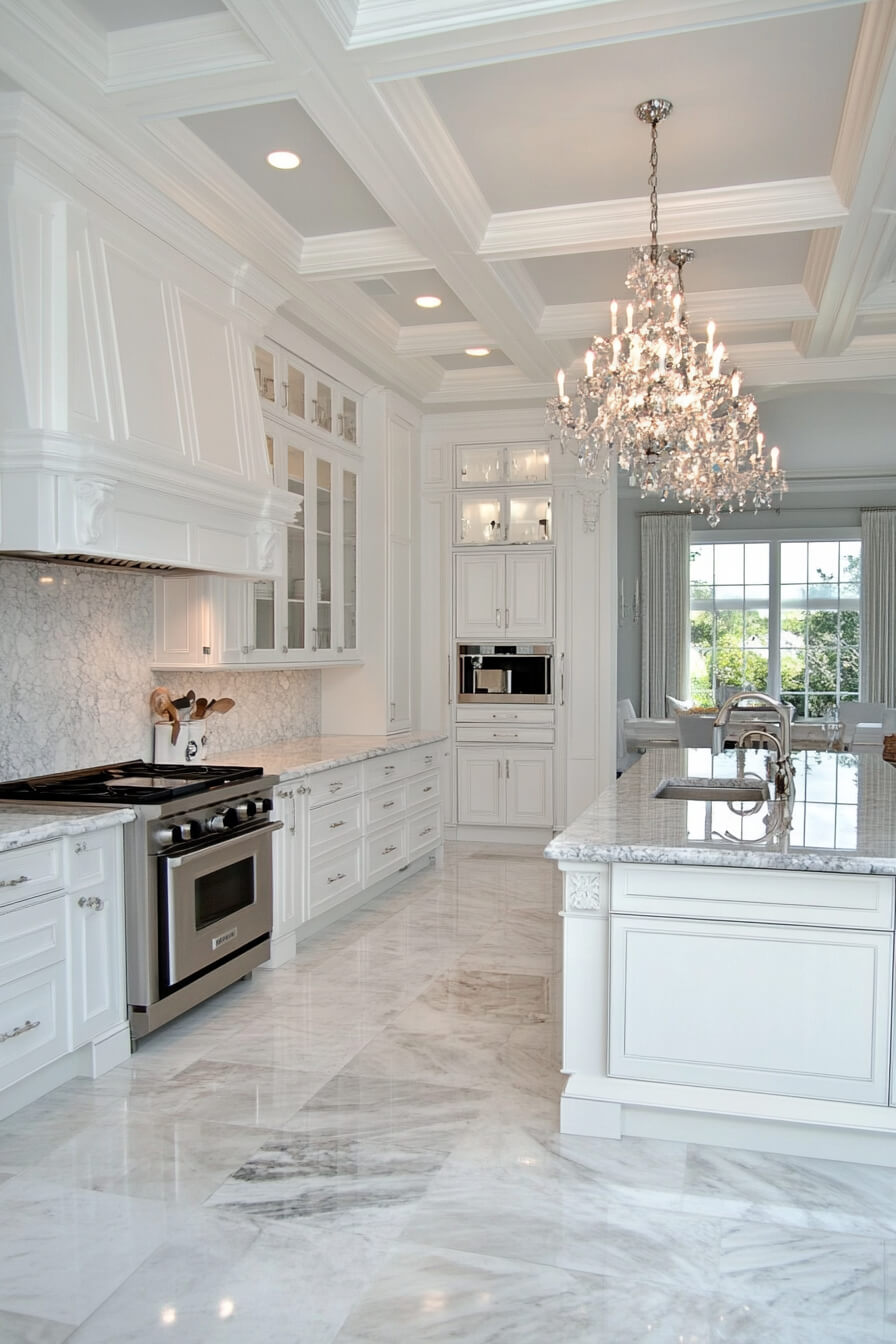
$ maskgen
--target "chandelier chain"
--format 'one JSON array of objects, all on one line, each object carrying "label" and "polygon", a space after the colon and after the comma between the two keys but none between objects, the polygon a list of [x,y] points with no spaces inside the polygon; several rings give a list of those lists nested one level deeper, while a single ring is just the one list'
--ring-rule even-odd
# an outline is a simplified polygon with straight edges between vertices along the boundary
[{"label": "chandelier chain", "polygon": [[656,264],[659,258],[658,231],[658,168],[657,121],[653,120],[651,124],[651,139],[650,172],[648,179],[648,183],[650,190],[650,233],[651,237],[650,252],[650,261]]}]

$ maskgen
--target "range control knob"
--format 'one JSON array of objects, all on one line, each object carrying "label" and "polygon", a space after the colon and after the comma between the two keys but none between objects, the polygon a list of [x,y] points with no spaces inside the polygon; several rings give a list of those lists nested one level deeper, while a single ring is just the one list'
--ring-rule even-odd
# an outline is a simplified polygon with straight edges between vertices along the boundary
[{"label": "range control knob", "polygon": [[239,817],[236,808],[228,807],[217,812],[208,819],[205,824],[207,832],[221,832],[235,827],[238,823]]},{"label": "range control knob", "polygon": [[259,797],[254,800],[256,806],[256,810],[264,813],[272,811],[274,806],[273,799],[270,797]]},{"label": "range control knob", "polygon": [[156,839],[159,844],[163,846],[170,846],[178,844],[182,842],[184,838],[183,829],[180,825],[172,825],[159,828],[156,832]]},{"label": "range control knob", "polygon": [[203,827],[200,821],[196,819],[192,819],[185,822],[181,823],[180,828],[184,840],[194,840],[200,838],[203,833]]},{"label": "range control knob", "polygon": [[236,804],[235,810],[241,822],[252,819],[256,814],[258,807],[254,800],[245,800]]}]

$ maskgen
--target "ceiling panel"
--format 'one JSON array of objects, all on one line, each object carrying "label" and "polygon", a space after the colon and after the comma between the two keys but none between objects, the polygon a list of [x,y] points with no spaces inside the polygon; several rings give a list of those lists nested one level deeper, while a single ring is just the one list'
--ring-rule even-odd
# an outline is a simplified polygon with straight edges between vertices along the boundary
[{"label": "ceiling panel", "polygon": [[226,7],[220,0],[152,0],[148,5],[147,0],[78,0],[81,9],[85,10],[102,28],[109,32],[161,22],[186,18],[213,12],[223,11]]},{"label": "ceiling panel", "polygon": [[488,356],[480,357],[469,356],[463,353],[453,353],[433,356],[445,370],[470,370],[480,367],[508,366],[512,363],[501,350],[493,349]]},{"label": "ceiling panel", "polygon": [[[305,237],[391,226],[391,220],[296,100],[287,100],[226,109],[182,118],[185,124],[274,209]],[[291,149],[303,160],[297,170],[283,171],[268,166],[265,155],[275,149]]]},{"label": "ceiling panel", "polygon": [[[693,246],[697,256],[684,268],[685,291],[699,292],[801,283],[811,236],[809,231],[731,239],[702,240]],[[523,263],[547,306],[589,302],[616,297],[621,303],[626,297],[625,277],[630,263],[630,248],[607,252],[565,255],[531,259]],[[686,246],[686,240],[675,239],[677,245]]]},{"label": "ceiling panel", "polygon": [[668,97],[676,107],[660,129],[660,191],[675,192],[828,174],[862,11],[861,5],[848,5],[785,18],[701,30],[443,73],[425,78],[424,86],[493,210],[499,212],[646,195],[650,132],[633,114],[634,105],[651,96]]},{"label": "ceiling panel", "polygon": [[896,334],[896,312],[870,314],[859,317],[855,325],[854,336],[880,335],[887,335]]},{"label": "ceiling panel", "polygon": [[[381,295],[371,293],[371,288],[365,280],[358,284],[401,326],[473,321],[473,316],[441,278],[435,270],[421,270],[389,274],[384,280],[396,293]],[[437,308],[420,308],[414,301],[416,297],[422,295],[440,297],[443,303]]]}]

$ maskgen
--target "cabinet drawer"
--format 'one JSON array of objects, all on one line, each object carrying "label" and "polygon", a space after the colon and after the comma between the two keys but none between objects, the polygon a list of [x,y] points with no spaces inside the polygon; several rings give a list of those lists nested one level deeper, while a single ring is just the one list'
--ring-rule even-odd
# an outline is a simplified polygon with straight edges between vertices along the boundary
[{"label": "cabinet drawer", "polygon": [[360,763],[354,763],[318,773],[296,780],[296,785],[303,785],[309,790],[309,803],[312,808],[332,801],[336,798],[360,792],[362,775]]},{"label": "cabinet drawer", "polygon": [[439,807],[434,807],[416,814],[408,820],[408,857],[412,860],[427,852],[441,842],[441,811]]},{"label": "cabinet drawer", "polygon": [[440,777],[437,771],[410,779],[407,784],[407,808],[411,809],[424,804],[431,804],[439,798],[439,789]]},{"label": "cabinet drawer", "polygon": [[403,822],[369,836],[365,843],[365,885],[371,885],[380,878],[402,866],[408,862],[408,834],[407,825]]},{"label": "cabinet drawer", "polygon": [[60,896],[7,910],[0,917],[0,984],[5,984],[48,966],[64,961],[66,953],[65,897]]},{"label": "cabinet drawer", "polygon": [[348,798],[338,798],[333,802],[316,807],[311,814],[310,823],[310,840],[312,851],[337,848],[360,837],[362,829],[362,798],[360,793]]},{"label": "cabinet drawer", "polygon": [[55,891],[63,888],[62,866],[62,845],[60,840],[11,850],[0,854],[0,907]]},{"label": "cabinet drawer", "polygon": [[444,743],[434,743],[410,749],[402,753],[404,768],[403,775],[407,777],[438,768],[438,764],[444,751]]},{"label": "cabinet drawer", "polygon": [[114,879],[116,870],[116,850],[118,830],[109,829],[74,837],[67,837],[65,841],[65,855],[66,889],[78,890],[84,887],[99,885]]},{"label": "cabinet drawer", "polygon": [[310,871],[309,898],[309,918],[313,918],[357,893],[362,887],[362,845],[360,841],[333,853],[327,853],[312,859]]},{"label": "cabinet drawer", "polygon": [[672,865],[613,864],[611,872],[611,910],[616,913],[650,914],[830,927],[892,930],[894,913],[894,878],[866,875]]},{"label": "cabinet drawer", "polygon": [[480,743],[496,742],[511,743],[515,742],[551,744],[554,740],[553,728],[548,725],[541,726],[487,725],[470,725],[458,724],[456,731],[457,742]]},{"label": "cabinet drawer", "polygon": [[66,1053],[66,970],[64,962],[58,962],[13,980],[0,989],[0,1089],[10,1085]]},{"label": "cabinet drawer", "polygon": [[554,721],[554,712],[552,708],[524,708],[514,709],[508,708],[488,709],[482,706],[458,704],[456,718],[457,723],[494,724],[514,724],[520,726],[529,726],[545,724],[553,726]]},{"label": "cabinet drawer", "polygon": [[373,827],[392,821],[402,819],[407,806],[407,786],[403,783],[379,789],[365,795],[366,826]]}]

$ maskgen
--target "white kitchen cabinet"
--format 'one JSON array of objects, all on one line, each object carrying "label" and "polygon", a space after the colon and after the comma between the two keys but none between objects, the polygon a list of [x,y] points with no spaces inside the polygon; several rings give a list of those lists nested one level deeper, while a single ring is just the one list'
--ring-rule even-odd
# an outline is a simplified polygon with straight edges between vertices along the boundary
[{"label": "white kitchen cabinet", "polygon": [[[615,1077],[840,1101],[887,1105],[893,949],[893,934],[872,930],[749,924],[733,921],[612,915],[610,941],[609,1074]],[[718,873],[722,886],[728,874]]]},{"label": "white kitchen cabinet", "polygon": [[457,746],[457,820],[460,825],[533,827],[551,827],[553,823],[553,751],[549,745],[496,744],[492,746],[462,745]]},{"label": "white kitchen cabinet", "polygon": [[264,341],[255,347],[254,368],[260,401],[266,417],[274,417],[289,426],[306,430],[327,440],[357,449],[360,443],[359,432],[360,396],[328,375],[274,342]]},{"label": "white kitchen cabinet", "polygon": [[308,815],[305,786],[291,781],[274,789],[274,818],[282,823],[282,828],[273,835],[273,874],[274,908],[271,947],[271,965],[276,967],[292,957],[295,951],[295,932],[307,918],[308,886]]},{"label": "white kitchen cabinet", "polygon": [[554,629],[554,555],[548,551],[528,550],[519,552],[469,553],[456,555],[456,638],[489,641],[512,639],[526,640],[552,637]]},{"label": "white kitchen cabinet", "polygon": [[458,492],[456,499],[456,516],[455,541],[458,546],[517,545],[551,542],[553,533],[551,496],[542,492],[518,492],[505,491],[473,494]]},{"label": "white kitchen cabinet", "polygon": [[156,576],[154,583],[154,667],[161,669],[178,667],[195,669],[210,666],[239,665],[247,661],[249,633],[249,594],[272,586],[269,580],[254,583],[208,575],[175,575]]},{"label": "white kitchen cabinet", "polygon": [[389,732],[407,731],[412,727],[413,715],[412,699],[414,656],[412,645],[413,563],[413,524],[414,440],[411,425],[395,413],[390,413],[387,422],[387,527],[388,531],[387,600],[387,681]]},{"label": "white kitchen cabinet", "polygon": [[124,919],[120,829],[107,829],[65,839],[65,865],[69,929],[70,1025],[70,1047],[74,1050],[112,1029],[126,1018]]},{"label": "white kitchen cabinet", "polygon": [[501,483],[535,485],[551,482],[550,453],[543,441],[530,443],[508,444],[459,445],[456,450],[456,483],[459,488],[474,487]]}]

